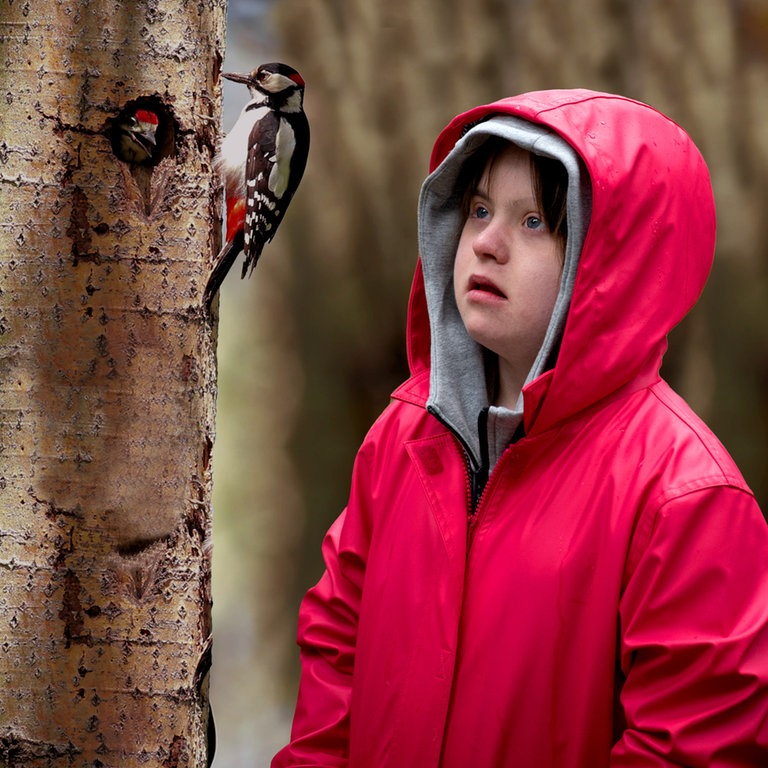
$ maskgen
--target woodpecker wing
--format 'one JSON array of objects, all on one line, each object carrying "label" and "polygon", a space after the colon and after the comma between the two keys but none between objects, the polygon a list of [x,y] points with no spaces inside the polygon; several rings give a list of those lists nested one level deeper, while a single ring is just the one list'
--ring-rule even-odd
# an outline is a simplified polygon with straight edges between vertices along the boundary
[{"label": "woodpecker wing", "polygon": [[245,259],[242,272],[243,277],[255,267],[265,244],[271,240],[280,218],[279,199],[272,200],[268,192],[271,175],[277,160],[277,138],[280,126],[280,117],[273,111],[265,108],[265,115],[256,121],[250,133],[246,166],[246,209],[244,229],[244,253]]},{"label": "woodpecker wing", "polygon": [[302,177],[307,157],[309,127],[303,112],[292,114],[290,119],[270,109],[264,116],[257,120],[250,133],[246,169],[246,210],[244,232],[244,262],[242,276],[254,268],[265,244],[272,240]]}]

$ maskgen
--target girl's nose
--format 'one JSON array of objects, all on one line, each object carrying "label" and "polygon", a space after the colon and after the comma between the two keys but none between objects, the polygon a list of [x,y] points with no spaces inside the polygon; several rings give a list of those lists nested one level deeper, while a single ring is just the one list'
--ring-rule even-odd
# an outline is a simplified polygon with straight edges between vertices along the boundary
[{"label": "girl's nose", "polygon": [[502,227],[498,222],[490,221],[477,232],[472,243],[475,254],[480,258],[490,258],[500,263],[506,262],[509,257],[509,244]]}]

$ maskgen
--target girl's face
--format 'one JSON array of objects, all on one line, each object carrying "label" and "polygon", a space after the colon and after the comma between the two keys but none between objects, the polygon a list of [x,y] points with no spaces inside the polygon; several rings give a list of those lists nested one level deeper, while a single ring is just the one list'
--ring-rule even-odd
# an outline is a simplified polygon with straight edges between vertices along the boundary
[{"label": "girl's face", "polygon": [[460,314],[470,336],[478,343],[495,353],[524,380],[542,344],[559,289],[564,249],[563,241],[548,230],[543,213],[536,201],[529,153],[510,144],[487,166],[471,198],[468,215],[461,233],[454,265],[454,292]]}]

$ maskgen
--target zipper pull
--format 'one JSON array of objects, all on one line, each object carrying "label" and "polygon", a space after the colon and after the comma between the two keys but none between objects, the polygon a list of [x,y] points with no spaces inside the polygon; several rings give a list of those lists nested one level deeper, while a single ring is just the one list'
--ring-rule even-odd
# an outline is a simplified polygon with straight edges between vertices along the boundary
[{"label": "zipper pull", "polygon": [[480,466],[476,469],[470,467],[471,498],[471,514],[475,513],[489,476],[489,467],[488,424],[489,408],[485,407],[479,412],[478,419],[478,431],[480,451]]},{"label": "zipper pull", "polygon": [[476,470],[470,468],[469,472],[470,480],[470,514],[473,518],[476,511],[481,497],[488,479],[488,466],[482,467]]}]

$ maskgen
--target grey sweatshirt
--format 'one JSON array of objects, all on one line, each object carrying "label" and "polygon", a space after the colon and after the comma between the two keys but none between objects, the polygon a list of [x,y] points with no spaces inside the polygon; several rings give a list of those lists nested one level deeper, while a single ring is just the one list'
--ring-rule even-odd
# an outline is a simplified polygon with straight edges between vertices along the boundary
[{"label": "grey sweatshirt", "polygon": [[465,447],[474,470],[490,471],[503,451],[511,442],[522,420],[524,396],[522,392],[514,409],[498,407],[489,402],[485,360],[488,353],[469,336],[460,317],[453,290],[453,264],[463,223],[461,204],[464,190],[457,188],[457,179],[464,162],[491,136],[497,136],[534,153],[556,159],[565,166],[568,176],[567,205],[567,243],[559,292],[544,340],[526,379],[526,385],[544,372],[547,364],[562,335],[573,289],[576,271],[590,215],[590,189],[588,175],[582,163],[570,145],[549,129],[515,117],[506,115],[492,117],[473,126],[458,142],[442,163],[424,182],[420,195],[418,232],[431,334],[431,373],[428,409],[454,432]]}]

